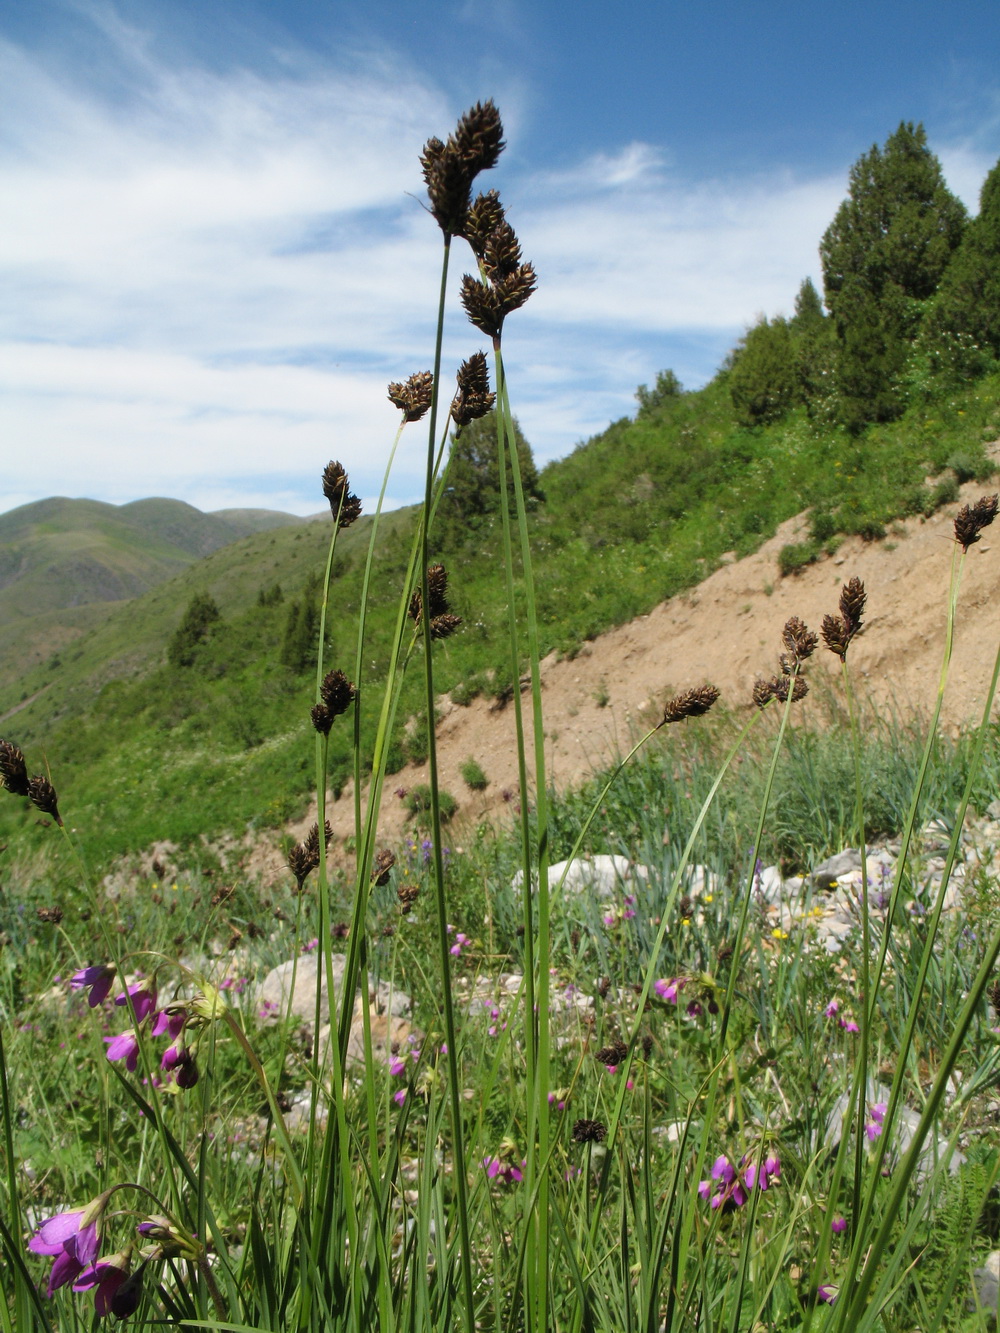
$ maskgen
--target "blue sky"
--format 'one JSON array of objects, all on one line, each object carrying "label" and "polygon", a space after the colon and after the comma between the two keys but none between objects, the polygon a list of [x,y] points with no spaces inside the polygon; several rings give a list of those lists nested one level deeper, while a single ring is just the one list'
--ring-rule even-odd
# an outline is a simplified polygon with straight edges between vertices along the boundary
[{"label": "blue sky", "polygon": [[[688,388],[704,384],[742,331],[759,313],[789,312],[802,277],[820,278],[816,244],[845,192],[849,164],[904,119],[923,122],[951,186],[974,212],[982,179],[1000,155],[1000,17],[994,0],[810,3],[666,0],[657,4],[535,2],[347,4],[331,0],[5,0],[0,14],[0,511],[55,493],[119,502],[167,494],[207,509],[246,504],[309,513],[321,508],[317,477],[328,458],[341,458],[364,498],[376,494],[397,420],[384,386],[430,364],[440,235],[420,205],[419,147],[432,133],[444,137],[471,101],[492,95],[503,112],[509,148],[483,185],[496,185],[539,277],[538,293],[508,324],[504,339],[515,409],[541,463],[634,409],[634,388],[671,366]],[[394,504],[419,494],[423,441],[411,426],[389,488]],[[445,348],[449,368],[483,344],[452,300]],[[457,245],[452,290],[472,262]]]}]

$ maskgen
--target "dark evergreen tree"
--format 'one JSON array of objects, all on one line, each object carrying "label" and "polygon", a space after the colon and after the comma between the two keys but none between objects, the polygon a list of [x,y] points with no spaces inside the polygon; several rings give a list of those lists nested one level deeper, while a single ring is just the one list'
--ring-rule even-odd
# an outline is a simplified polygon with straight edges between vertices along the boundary
[{"label": "dark evergreen tree", "polygon": [[979,215],[968,224],[962,240],[941,282],[937,297],[927,317],[921,340],[930,354],[934,368],[941,370],[951,369],[966,377],[972,377],[988,368],[1000,355],[1000,165],[999,161],[986,178],[981,191]]},{"label": "dark evergreen tree", "polygon": [[177,629],[169,642],[167,649],[168,662],[175,667],[189,667],[194,664],[197,647],[207,635],[211,627],[221,619],[221,613],[215,601],[206,593],[198,593],[193,596]]},{"label": "dark evergreen tree", "polygon": [[910,347],[917,334],[924,311],[962,237],[966,215],[963,205],[946,187],[938,160],[928,149],[923,127],[903,122],[881,150],[875,145],[850,169],[849,192],[820,244],[826,305],[835,321],[838,342],[837,387],[843,421],[854,430],[869,421],[893,419],[903,407],[900,381]]},{"label": "dark evergreen tree", "polygon": [[793,338],[800,394],[810,413],[814,414],[825,406],[832,395],[836,347],[833,321],[825,315],[821,299],[811,279],[807,277],[802,283],[796,298],[794,315],[788,324]]},{"label": "dark evergreen tree", "polygon": [[302,599],[296,599],[289,606],[281,652],[281,663],[290,670],[298,674],[315,665],[315,660],[319,622],[319,613],[315,598],[308,589]]},{"label": "dark evergreen tree", "polygon": [[[470,536],[489,524],[500,511],[500,496],[495,413],[491,412],[466,426],[452,443],[445,488],[436,519],[437,536],[446,545],[460,545]],[[515,418],[514,427],[522,485],[527,508],[533,508],[544,499],[530,447]],[[516,511],[513,481],[508,468],[509,511],[513,517]]]},{"label": "dark evergreen tree", "polygon": [[779,420],[797,400],[799,388],[795,349],[788,322],[780,317],[770,321],[763,317],[745,336],[734,357],[728,381],[732,401],[740,424],[751,427]]}]

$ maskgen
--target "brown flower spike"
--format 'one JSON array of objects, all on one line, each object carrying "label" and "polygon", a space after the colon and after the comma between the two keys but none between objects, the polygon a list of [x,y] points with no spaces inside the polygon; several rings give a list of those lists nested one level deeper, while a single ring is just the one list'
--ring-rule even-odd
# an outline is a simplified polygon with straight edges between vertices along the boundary
[{"label": "brown flower spike", "polygon": [[843,586],[839,604],[840,616],[826,615],[822,621],[821,633],[825,646],[844,662],[849,644],[863,626],[862,617],[865,609],[867,596],[863,583],[859,578],[853,577]]},{"label": "brown flower spike", "polygon": [[983,528],[992,524],[997,513],[1000,496],[994,494],[990,496],[984,496],[972,505],[966,504],[959,511],[954,521],[955,540],[963,547],[963,552],[967,552],[970,546],[980,540],[980,535]]},{"label": "brown flower spike", "polygon": [[601,1143],[607,1137],[607,1129],[603,1122],[587,1119],[579,1119],[574,1124],[571,1137],[575,1143]]},{"label": "brown flower spike", "polygon": [[458,391],[451,404],[451,416],[459,432],[469,423],[486,415],[494,407],[496,395],[490,391],[488,368],[485,354],[478,351],[461,365],[457,374]]},{"label": "brown flower spike", "polygon": [[705,715],[720,697],[720,691],[712,685],[708,684],[690,689],[670,699],[665,706],[663,719],[660,726],[680,721],[686,718]]},{"label": "brown flower spike", "polygon": [[0,785],[13,795],[24,796],[29,795],[29,784],[25,760],[22,752],[16,745],[0,739]]},{"label": "brown flower spike", "polygon": [[331,461],[324,470],[322,477],[322,485],[323,493],[330,505],[333,517],[339,528],[348,528],[361,516],[362,508],[359,498],[350,492],[347,474],[339,462]]},{"label": "brown flower spike", "polygon": [[421,164],[433,215],[446,235],[463,235],[470,207],[472,183],[478,173],[494,167],[504,146],[502,122],[495,104],[490,100],[485,103],[478,103],[461,117],[453,134],[444,142],[434,137],[428,140],[421,155]]},{"label": "brown flower spike", "polygon": [[49,815],[61,826],[63,822],[58,812],[56,791],[46,777],[42,775],[35,775],[28,780],[28,796],[32,803],[42,812]]},{"label": "brown flower spike", "polygon": [[403,419],[406,423],[419,421],[431,407],[433,391],[433,374],[429,371],[413,373],[404,383],[389,383],[387,392],[389,400],[403,412]]}]

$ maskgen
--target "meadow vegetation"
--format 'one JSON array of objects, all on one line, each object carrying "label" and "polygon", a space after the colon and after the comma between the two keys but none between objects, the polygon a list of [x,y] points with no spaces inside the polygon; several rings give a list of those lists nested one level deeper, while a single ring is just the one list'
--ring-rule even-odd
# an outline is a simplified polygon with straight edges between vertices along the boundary
[{"label": "meadow vegetation", "polygon": [[[493,354],[464,362],[449,406],[438,340],[434,366],[388,389],[405,433],[427,426],[426,500],[417,513],[364,518],[339,463],[322,473],[333,526],[265,536],[290,562],[249,576],[230,551],[185,576],[183,606],[155,590],[132,618],[153,667],[134,681],[78,675],[17,715],[18,739],[0,744],[4,826],[14,847],[0,896],[0,1244],[6,1265],[0,1328],[22,1331],[90,1329],[96,1314],[194,1329],[737,1330],[985,1330],[970,1271],[998,1242],[994,1088],[1000,1079],[997,874],[986,866],[953,912],[944,907],[967,816],[990,806],[1000,771],[1000,744],[990,720],[1000,656],[977,730],[948,744],[936,734],[967,552],[998,510],[989,494],[958,514],[951,585],[939,591],[949,630],[940,688],[924,727],[866,717],[853,695],[850,646],[865,622],[866,589],[849,577],[818,632],[789,619],[776,676],[758,681],[748,713],[715,717],[716,689],[692,680],[625,760],[584,790],[555,799],[546,776],[538,663],[698,579],[728,550],[746,551],[805,502],[817,548],[849,530],[873,537],[898,514],[933,511],[950,480],[990,475],[982,442],[996,427],[997,350],[959,368],[924,357],[919,375],[858,345],[857,326],[917,348],[937,292],[972,228],[943,196],[920,133],[906,126],[858,166],[841,234],[880,181],[944,211],[955,233],[928,292],[877,288],[869,268],[837,261],[862,315],[829,315],[803,290],[794,323],[758,325],[710,387],[685,395],[668,372],[639,394],[639,414],[538,474],[512,414],[502,354],[506,325],[536,284],[495,191],[472,198],[474,176],[496,164],[504,143],[497,109],[487,102],[423,150],[429,207],[443,235],[442,309],[454,238],[469,241],[475,261],[460,290],[465,311]],[[433,716],[442,693],[504,692],[517,719],[521,780],[509,827],[480,826],[457,853],[444,827],[455,799],[438,787]],[[314,834],[288,849],[288,882],[265,892],[193,857],[190,874],[121,887],[99,876],[113,853],[256,820],[286,822],[311,782],[319,802]],[[853,933],[838,953],[823,948],[808,912],[793,928],[772,927],[755,886],[764,859],[806,873],[823,854],[889,836],[898,850],[894,878],[875,892],[863,868]],[[561,892],[548,867],[588,852],[620,852],[649,871],[606,900]],[[383,784],[409,747],[427,754],[430,782],[409,794],[413,834],[402,849],[381,847],[376,819]],[[821,735],[798,731],[795,714],[816,651],[840,659],[846,706]],[[336,871],[323,830],[325,791],[350,776],[370,778],[370,797],[357,796],[353,878]],[[265,974],[286,961],[315,968],[315,1003],[304,1020],[261,997]],[[367,1002],[369,979],[411,999],[408,1027],[378,1043],[387,1015]],[[475,524],[449,521],[449,478],[485,488]],[[933,819],[946,844],[939,876],[926,886],[921,831]],[[858,393],[859,376],[886,371],[879,397]],[[463,776],[473,790],[489,778],[473,759]],[[459,434],[453,475],[445,454],[449,426]]]}]

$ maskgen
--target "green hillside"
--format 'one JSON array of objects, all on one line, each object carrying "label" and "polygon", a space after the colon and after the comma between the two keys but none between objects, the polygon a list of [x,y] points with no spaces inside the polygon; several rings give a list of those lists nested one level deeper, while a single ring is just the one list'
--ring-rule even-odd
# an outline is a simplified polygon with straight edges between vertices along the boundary
[{"label": "green hillside", "polygon": [[59,652],[102,619],[113,604],[135,598],[210,553],[246,535],[299,522],[294,516],[263,510],[230,510],[208,515],[181,501],[153,497],[117,507],[97,501],[56,497],[17,508],[0,516],[0,622],[5,627],[0,650],[0,679],[34,665]]},{"label": "green hillside", "polygon": [[[985,446],[1000,437],[1000,313],[993,276],[1000,257],[1000,165],[984,184],[980,215],[971,221],[948,191],[920,126],[904,125],[852,169],[848,197],[822,239],[824,301],[807,279],[799,290],[792,319],[762,319],[750,328],[708,386],[686,394],[670,370],[637,391],[638,410],[536,474],[527,441],[519,443],[537,592],[540,651],[573,655],[584,642],[704,579],[728,552],[748,554],[798,511],[810,510],[808,537],[780,554],[785,575],[833,550],[845,533],[880,541],[899,516],[928,515],[956,497],[960,481],[988,481],[996,470]],[[5,737],[23,746],[34,772],[47,762],[67,811],[89,834],[95,862],[163,836],[185,841],[260,820],[277,824],[303,810],[312,781],[311,705],[319,582],[330,531],[330,518],[260,531],[260,513],[212,516],[157,499],[122,508],[53,499],[0,520],[4,552],[0,613],[11,628],[0,651],[0,709]],[[463,623],[437,650],[435,685],[461,703],[484,691],[505,699],[512,690],[493,423],[486,417],[466,427],[452,453],[448,482],[431,531],[432,554],[450,570],[449,600]],[[361,576],[371,523],[366,518],[343,534],[334,571],[324,662],[347,672],[360,688],[362,751],[369,753],[409,551],[414,513],[400,510],[383,519],[370,589],[368,628],[359,672],[355,660]],[[390,770],[425,754],[421,673],[412,670],[402,683]],[[31,615],[61,650],[17,654],[17,618]],[[14,801],[0,801],[0,840],[36,836]],[[346,727],[330,736],[334,786],[349,772],[350,739]],[[157,584],[93,624],[94,595],[133,596],[143,578]],[[194,601],[200,629],[180,653],[174,636]]]}]

